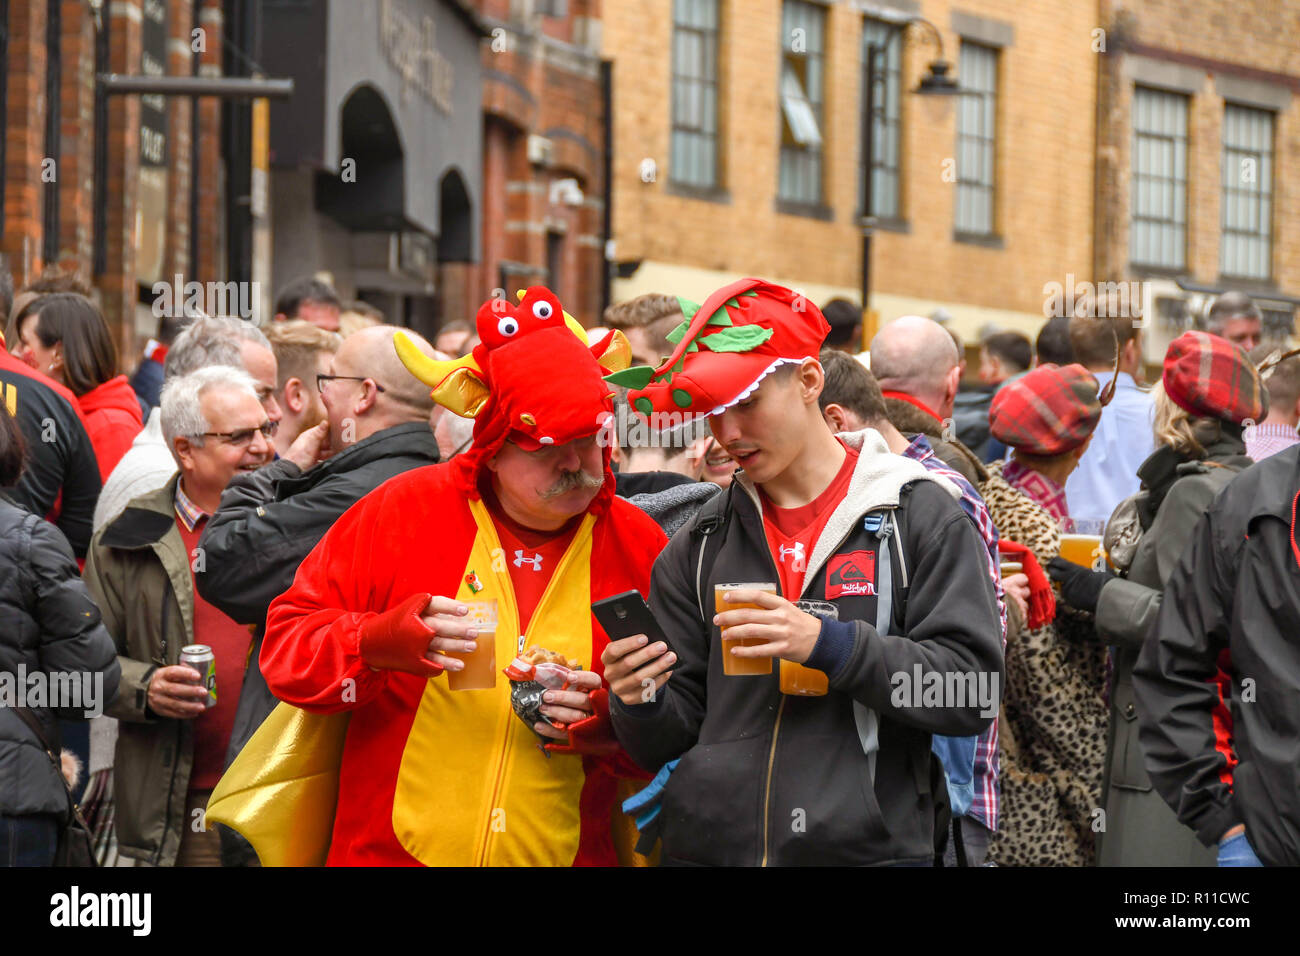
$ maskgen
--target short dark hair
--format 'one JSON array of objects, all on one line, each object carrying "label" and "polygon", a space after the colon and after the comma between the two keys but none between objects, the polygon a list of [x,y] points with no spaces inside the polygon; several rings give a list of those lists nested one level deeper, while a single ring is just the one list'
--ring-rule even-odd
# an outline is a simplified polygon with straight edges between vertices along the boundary
[{"label": "short dark hair", "polygon": [[820,310],[831,328],[823,344],[828,347],[840,347],[852,344],[854,331],[862,321],[862,309],[851,301],[841,298],[829,300]]},{"label": "short dark hair", "polygon": [[63,345],[65,376],[69,388],[78,398],[113,378],[117,373],[117,351],[103,315],[93,302],[80,294],[65,292],[46,295],[36,300],[24,313],[37,316],[35,333],[44,347],[50,348],[60,341]]},{"label": "short dark hair", "polygon": [[648,293],[627,301],[612,305],[604,311],[603,322],[609,328],[625,332],[635,328],[643,329],[652,349],[666,358],[675,348],[667,337],[684,319],[680,300],[675,296],[657,293]]},{"label": "short dark hair", "polygon": [[280,290],[275,303],[275,313],[290,319],[296,318],[299,309],[303,303],[312,302],[333,306],[341,310],[343,304],[337,293],[331,285],[313,277],[302,277],[294,280]]},{"label": "short dark hair", "polygon": [[1018,371],[1027,371],[1033,363],[1033,347],[1028,337],[1017,331],[1004,331],[992,334],[983,340],[982,346],[990,355],[999,359],[1003,364],[1015,366]]},{"label": "short dark hair", "polygon": [[1243,317],[1262,321],[1262,312],[1246,293],[1234,290],[1225,292],[1218,296],[1210,309],[1205,321],[1205,330],[1213,334],[1221,334],[1227,321],[1234,318]]},{"label": "short dark hair", "polygon": [[0,487],[10,487],[17,484],[25,465],[26,442],[18,424],[10,413],[6,403],[0,398]]},{"label": "short dark hair", "polygon": [[1138,336],[1139,331],[1133,318],[1118,316],[1090,316],[1077,314],[1069,319],[1069,336],[1076,360],[1090,370],[1097,370],[1113,366],[1117,357],[1117,350],[1122,350],[1125,344]]},{"label": "short dark hair", "polygon": [[1075,354],[1069,335],[1070,321],[1069,316],[1057,316],[1048,320],[1040,330],[1035,343],[1035,349],[1039,365],[1053,364],[1064,366],[1075,363]]},{"label": "short dark hair", "polygon": [[824,411],[829,404],[838,404],[868,423],[887,419],[888,415],[880,387],[872,373],[852,356],[833,349],[823,349],[819,357],[825,376],[825,383],[819,399],[819,407]]}]

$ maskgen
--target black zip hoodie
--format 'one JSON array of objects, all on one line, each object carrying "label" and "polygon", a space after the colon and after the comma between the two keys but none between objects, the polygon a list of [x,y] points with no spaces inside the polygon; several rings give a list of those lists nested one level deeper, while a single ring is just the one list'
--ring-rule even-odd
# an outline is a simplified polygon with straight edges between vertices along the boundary
[{"label": "black zip hoodie", "polygon": [[[913,461],[889,454],[882,438],[870,431],[839,436],[862,451],[848,493],[835,509],[810,556],[802,598],[825,600],[832,557],[877,550],[882,543],[863,521],[868,512],[893,508],[903,552],[892,551],[893,576],[907,593],[905,611],[894,600],[894,625],[887,636],[876,631],[876,593],[835,597],[841,626],[825,625],[813,659],[839,662],[829,673],[830,693],[819,698],[781,695],[776,661],[769,677],[729,677],[723,674],[720,640],[712,623],[715,583],[779,580],[765,537],[758,497],[742,472],[729,490],[715,559],[701,563],[701,524],[710,507],[673,538],[654,566],[650,605],[680,661],[655,701],[630,707],[616,701],[610,710],[616,733],[631,757],[652,773],[669,760],[681,758],[664,791],[661,826],[664,862],[715,865],[876,865],[932,861],[934,802],[929,760],[931,734],[972,735],[985,728],[995,714],[1003,673],[1000,622],[983,542],[954,499],[957,490]],[[879,717],[874,784],[854,715],[855,700]],[[960,702],[955,696],[918,706],[917,676],[926,687],[939,680],[956,689],[956,675],[970,675]],[[993,693],[991,708],[974,688],[981,683]],[[880,562],[865,558],[856,564],[879,570]]]}]

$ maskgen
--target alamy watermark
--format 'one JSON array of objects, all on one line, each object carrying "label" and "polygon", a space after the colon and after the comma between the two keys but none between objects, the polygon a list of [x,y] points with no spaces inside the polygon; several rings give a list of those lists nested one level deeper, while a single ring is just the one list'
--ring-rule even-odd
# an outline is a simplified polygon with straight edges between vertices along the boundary
[{"label": "alamy watermark", "polygon": [[261,301],[260,283],[256,281],[242,282],[199,282],[193,280],[186,282],[181,274],[176,274],[171,283],[160,281],[153,284],[151,291],[153,295],[152,312],[156,318],[180,318],[198,315],[236,317],[252,321]]},{"label": "alamy watermark", "polygon": [[1130,318],[1140,323],[1143,317],[1143,290],[1141,281],[1109,282],[1094,283],[1086,280],[1076,280],[1074,273],[1067,273],[1064,283],[1053,281],[1045,283],[1042,290],[1044,296],[1043,313],[1045,318],[1076,316],[1090,318]]},{"label": "alamy watermark", "polygon": [[28,672],[25,664],[19,662],[15,672],[6,671],[0,672],[0,707],[53,708],[68,710],[81,710],[87,719],[102,716],[104,703],[103,672],[73,671],[75,672],[35,670]]},{"label": "alamy watermark", "polygon": [[929,709],[952,708],[963,709],[978,706],[981,718],[997,717],[1000,700],[1000,674],[995,671],[965,672],[926,670],[917,662],[910,671],[898,671],[891,675],[891,704],[898,709],[925,708]]}]

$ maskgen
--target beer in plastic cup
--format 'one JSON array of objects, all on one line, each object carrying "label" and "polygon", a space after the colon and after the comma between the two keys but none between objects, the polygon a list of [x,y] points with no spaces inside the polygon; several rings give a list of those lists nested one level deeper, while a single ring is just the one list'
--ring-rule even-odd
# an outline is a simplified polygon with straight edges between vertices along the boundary
[{"label": "beer in plastic cup", "polygon": [[495,648],[495,633],[497,625],[496,600],[459,602],[469,609],[464,617],[450,615],[438,616],[447,620],[472,625],[477,629],[476,650],[472,652],[452,651],[444,652],[449,655],[465,660],[465,667],[458,671],[448,670],[447,676],[449,690],[489,689],[495,687],[497,670]]},{"label": "beer in plastic cup", "polygon": [[[823,671],[788,660],[782,659],[780,663],[780,689],[783,694],[801,696],[822,696],[827,693],[829,684],[828,677]],[[801,610],[822,619],[838,620],[838,609],[834,604],[822,601],[801,600],[794,603]]]},{"label": "beer in plastic cup", "polygon": [[[762,645],[769,642],[758,638],[728,639],[724,628],[721,635],[724,674],[731,676],[745,676],[766,675],[771,673],[772,658],[766,657],[750,658],[746,657],[737,657],[730,652],[733,647]],[[775,583],[740,583],[738,584],[719,584],[715,586],[715,613],[744,608],[762,609],[760,605],[752,603],[729,603],[724,600],[724,594],[729,591],[744,590],[757,590],[775,594],[779,592]]]},{"label": "beer in plastic cup", "polygon": [[1000,567],[1001,578],[1004,580],[1013,575],[1023,573],[1023,564],[1020,562],[1003,562]]},{"label": "beer in plastic cup", "polygon": [[1062,534],[1060,538],[1060,557],[1079,566],[1095,570],[1104,570],[1104,552],[1101,547],[1101,538],[1095,535],[1079,534]]}]

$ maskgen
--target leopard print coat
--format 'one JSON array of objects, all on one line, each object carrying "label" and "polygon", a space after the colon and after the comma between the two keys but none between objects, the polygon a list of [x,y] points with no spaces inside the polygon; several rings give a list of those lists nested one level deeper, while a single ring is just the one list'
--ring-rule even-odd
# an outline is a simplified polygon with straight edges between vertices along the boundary
[{"label": "leopard print coat", "polygon": [[[1000,865],[1037,866],[1086,866],[1095,863],[1094,828],[1099,822],[1108,712],[1104,698],[1107,651],[1095,638],[1093,618],[1058,603],[1056,620],[1040,628],[1008,635],[1005,662],[1006,681],[999,720],[1001,817],[988,857]],[[1059,530],[1051,514],[1002,478],[1000,461],[989,466],[990,476],[979,488],[1001,537],[1028,546],[1043,567],[1059,552]]]}]

